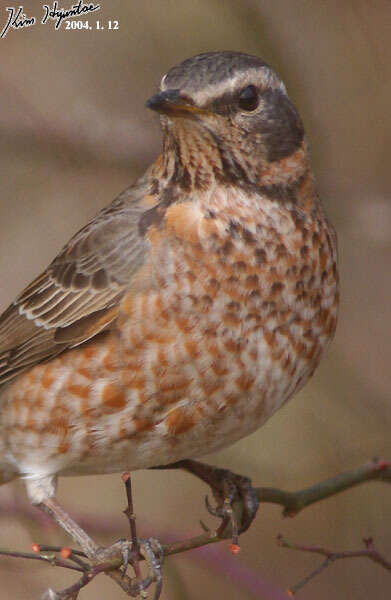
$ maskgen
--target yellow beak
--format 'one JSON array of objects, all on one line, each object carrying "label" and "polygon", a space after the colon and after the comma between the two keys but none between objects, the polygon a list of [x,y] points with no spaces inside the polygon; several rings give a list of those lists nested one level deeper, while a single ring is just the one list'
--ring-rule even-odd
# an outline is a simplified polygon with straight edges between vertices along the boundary
[{"label": "yellow beak", "polygon": [[210,111],[189,103],[187,98],[181,97],[180,90],[167,90],[156,94],[149,99],[146,103],[146,107],[159,113],[172,117],[196,118],[203,115],[211,115]]}]

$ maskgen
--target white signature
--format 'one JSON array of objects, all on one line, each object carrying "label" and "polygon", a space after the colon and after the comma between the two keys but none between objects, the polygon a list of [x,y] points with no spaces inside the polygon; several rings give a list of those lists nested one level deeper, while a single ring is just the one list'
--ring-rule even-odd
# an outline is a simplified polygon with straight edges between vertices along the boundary
[{"label": "white signature", "polygon": [[[59,29],[64,19],[68,19],[86,14],[100,9],[100,4],[85,3],[81,0],[67,9],[62,8],[58,8],[58,2],[55,0],[51,6],[45,4],[42,7],[45,13],[41,21],[41,24],[46,24],[50,20],[55,20],[55,30]],[[0,38],[4,38],[10,29],[16,29],[16,30],[30,27],[36,24],[36,20],[35,16],[29,17],[24,13],[23,5],[18,7],[7,7],[6,9],[9,13],[7,21],[0,34]]]}]

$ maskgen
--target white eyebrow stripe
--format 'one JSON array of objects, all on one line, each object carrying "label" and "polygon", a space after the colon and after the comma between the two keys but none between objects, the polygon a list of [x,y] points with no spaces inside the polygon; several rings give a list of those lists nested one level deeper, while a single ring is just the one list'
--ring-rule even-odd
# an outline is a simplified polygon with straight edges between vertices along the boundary
[{"label": "white eyebrow stripe", "polygon": [[[252,84],[259,85],[264,88],[279,89],[286,94],[286,89],[284,85],[273,71],[268,66],[256,67],[250,68],[243,72],[238,71],[232,78],[215,83],[211,83],[196,91],[191,89],[191,85],[183,88],[182,91],[187,92],[197,105],[204,105],[216,98],[228,92],[232,92],[236,89]],[[162,77],[160,88],[164,92],[167,88],[166,83],[167,73]]]}]

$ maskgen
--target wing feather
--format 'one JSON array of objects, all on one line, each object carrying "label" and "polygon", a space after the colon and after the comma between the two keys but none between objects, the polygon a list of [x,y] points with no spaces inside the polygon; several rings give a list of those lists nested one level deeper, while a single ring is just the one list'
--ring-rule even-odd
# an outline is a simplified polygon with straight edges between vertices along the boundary
[{"label": "wing feather", "polygon": [[[152,196],[149,177],[145,177],[121,194],[110,206],[104,209],[85,227],[75,235],[43,273],[30,283],[0,317],[0,385],[14,377],[25,369],[57,355],[67,348],[80,344],[110,327],[117,317],[119,303],[127,290],[131,288],[133,277],[145,261],[147,249],[147,243],[139,231],[139,220],[147,209],[142,201],[145,195]],[[154,193],[158,204],[158,195]]]}]

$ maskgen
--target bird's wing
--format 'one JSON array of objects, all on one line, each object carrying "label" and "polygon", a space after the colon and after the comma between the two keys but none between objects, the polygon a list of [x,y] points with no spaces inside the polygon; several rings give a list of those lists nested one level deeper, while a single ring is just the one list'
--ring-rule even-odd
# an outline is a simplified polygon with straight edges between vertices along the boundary
[{"label": "bird's wing", "polygon": [[[0,317],[0,385],[12,378],[23,370],[58,354],[67,348],[77,345],[95,336],[108,327],[116,319],[119,303],[124,294],[132,286],[132,279],[146,258],[146,243],[139,231],[140,219],[155,198],[149,189],[148,178],[144,178],[137,184],[122,194],[108,207],[104,209],[85,227],[74,236],[44,272],[29,285]],[[148,202],[147,207],[144,200],[147,196]]]}]

